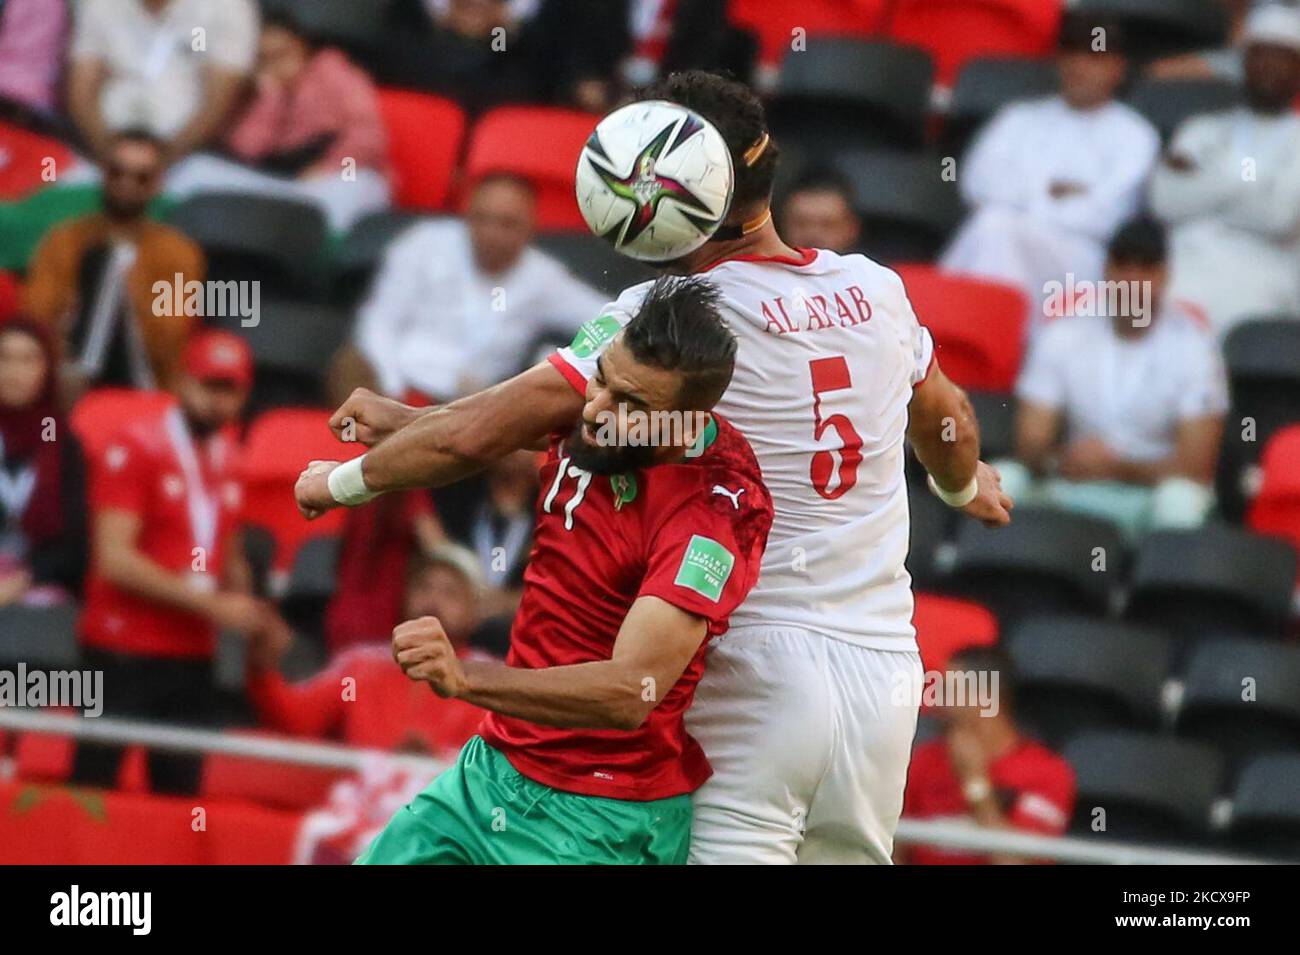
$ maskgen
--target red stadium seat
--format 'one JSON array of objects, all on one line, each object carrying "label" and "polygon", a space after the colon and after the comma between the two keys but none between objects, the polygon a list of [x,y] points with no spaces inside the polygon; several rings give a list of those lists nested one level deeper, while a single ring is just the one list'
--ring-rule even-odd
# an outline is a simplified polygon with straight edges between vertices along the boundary
[{"label": "red stadium seat", "polygon": [[0,323],[14,315],[18,308],[21,288],[18,278],[11,272],[0,270]]},{"label": "red stadium seat", "polygon": [[465,131],[466,119],[461,107],[451,100],[432,95],[404,90],[380,89],[379,104],[387,134],[389,157],[392,169],[395,202],[400,208],[437,211],[448,209]]},{"label": "red stadium seat", "polygon": [[1014,288],[974,277],[947,273],[926,265],[901,265],[898,269],[920,322],[930,330],[936,343],[938,360],[945,373],[961,386],[976,390],[1006,393],[1012,391],[1022,357],[1028,304],[1023,293]]},{"label": "red stadium seat", "polygon": [[992,612],[978,603],[925,593],[916,593],[913,621],[924,668],[928,672],[942,672],[953,654],[968,647],[985,647],[995,645],[998,637],[998,623]]},{"label": "red stadium seat", "polygon": [[577,205],[574,184],[579,153],[600,117],[573,110],[542,107],[501,107],[487,113],[472,130],[466,163],[466,175],[471,183],[487,174],[504,172],[517,175],[531,182],[538,192],[537,214],[539,230],[585,230],[586,226]]},{"label": "red stadium seat", "polygon": [[868,37],[878,34],[885,24],[889,0],[802,0],[796,3],[789,0],[731,0],[727,15],[732,24],[755,33],[758,37],[760,62],[766,66],[777,66],[791,48],[794,29],[803,28],[806,36],[825,35]]},{"label": "red stadium seat", "polygon": [[283,408],[269,411],[259,416],[250,425],[242,455],[240,472],[244,487],[244,523],[261,525],[271,531],[276,541],[275,571],[287,574],[302,543],[312,537],[339,534],[342,528],[344,512],[338,508],[309,523],[297,512],[292,487],[309,460],[349,460],[365,452],[361,444],[341,442],[334,438],[328,427],[329,412],[312,409]]},{"label": "red stadium seat", "polygon": [[1300,551],[1300,423],[1281,429],[1269,439],[1261,459],[1262,483],[1258,494],[1252,503],[1248,515],[1248,525],[1257,532],[1288,538]]},{"label": "red stadium seat", "polygon": [[936,81],[939,86],[952,87],[963,64],[978,57],[1013,56],[1043,57],[1055,48],[1064,6],[1061,0],[897,0],[888,33],[897,42],[919,46],[931,53],[936,63]]},{"label": "red stadium seat", "polygon": [[226,799],[242,799],[283,809],[307,810],[324,804],[333,783],[349,773],[325,768],[259,760],[212,752],[204,760],[201,790],[203,797]]},{"label": "red stadium seat", "polygon": [[70,423],[75,433],[82,443],[87,457],[93,460],[103,451],[106,444],[122,426],[136,415],[166,407],[176,400],[168,393],[111,387],[90,391],[79,400],[72,409]]}]

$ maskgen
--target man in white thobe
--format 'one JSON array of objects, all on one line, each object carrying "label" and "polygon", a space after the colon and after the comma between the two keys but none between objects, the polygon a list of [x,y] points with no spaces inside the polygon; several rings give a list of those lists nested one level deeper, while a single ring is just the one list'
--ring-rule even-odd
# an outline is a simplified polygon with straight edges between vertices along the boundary
[{"label": "man in white thobe", "polygon": [[1125,77],[1128,64],[1117,25],[1074,16],[1064,25],[1058,61],[1061,85],[1060,95],[1011,104],[1000,111],[975,141],[957,173],[963,198],[974,210],[940,260],[945,269],[978,275],[1023,289],[1029,300],[1031,334],[1041,324],[1050,282],[1072,287],[1102,278],[1106,244],[1119,226],[1136,212],[1146,180],[1159,152],[1159,135],[1151,124],[1129,107],[1113,98]]},{"label": "man in white thobe", "polygon": [[1202,308],[1220,336],[1244,318],[1300,314],[1300,117],[1290,107],[1300,91],[1300,10],[1275,5],[1256,10],[1247,21],[1246,74],[1247,104],[1228,111],[1192,118],[1177,132],[1151,183],[1151,208],[1172,230],[1173,293]]}]

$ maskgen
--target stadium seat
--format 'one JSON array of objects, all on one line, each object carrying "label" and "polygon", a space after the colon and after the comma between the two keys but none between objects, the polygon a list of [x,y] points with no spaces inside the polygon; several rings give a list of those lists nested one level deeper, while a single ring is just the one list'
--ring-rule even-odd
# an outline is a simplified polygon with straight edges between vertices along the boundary
[{"label": "stadium seat", "polygon": [[573,182],[579,155],[600,117],[579,111],[548,107],[511,107],[492,109],[478,121],[471,132],[466,162],[466,176],[471,183],[488,174],[502,172],[520,176],[530,181],[537,190],[537,222],[539,229],[585,231],[586,226],[577,205]]},{"label": "stadium seat", "polygon": [[848,149],[885,146],[920,147],[925,134],[933,69],[929,55],[919,49],[882,42],[823,36],[809,41],[806,51],[787,60],[768,116],[780,146],[795,155],[823,156]]},{"label": "stadium seat", "polygon": [[[1220,511],[1230,520],[1242,519],[1245,509],[1243,479],[1257,461],[1262,448],[1277,430],[1300,420],[1300,316],[1280,316],[1246,321],[1234,327],[1225,338],[1224,351],[1232,397],[1220,460],[1217,483]],[[1250,432],[1244,434],[1245,422],[1249,422]]]},{"label": "stadium seat", "polygon": [[1175,726],[1179,735],[1193,737],[1217,746],[1238,766],[1252,755],[1273,751],[1300,750],[1300,648],[1247,639],[1208,640],[1195,648],[1188,665]]},{"label": "stadium seat", "polygon": [[906,566],[916,586],[924,588],[937,586],[946,573],[941,551],[948,544],[956,518],[954,511],[929,492],[923,482],[909,482],[910,542]]},{"label": "stadium seat", "polygon": [[1163,80],[1139,79],[1126,97],[1130,105],[1149,120],[1159,131],[1163,140],[1168,141],[1183,122],[1196,115],[1226,110],[1240,104],[1243,99],[1243,87],[1233,82],[1215,79],[1193,80]]},{"label": "stadium seat", "polygon": [[335,590],[339,557],[340,538],[331,536],[316,536],[304,542],[297,552],[292,565],[287,589],[281,602],[281,607],[287,619],[298,631],[310,634],[320,634],[325,609]]},{"label": "stadium seat", "polygon": [[288,12],[317,43],[340,46],[355,56],[367,57],[375,53],[383,39],[382,26],[391,0],[369,0],[364,5],[351,0],[261,0],[261,4],[267,12]]},{"label": "stadium seat", "polygon": [[1009,526],[992,530],[972,521],[962,522],[956,541],[955,561],[950,577],[941,584],[944,591],[978,600],[994,610],[1004,631],[1022,618],[1034,614],[1066,613],[1101,614],[1107,610],[1120,575],[1124,551],[1120,532],[1109,522],[1075,514],[1025,506],[1016,510],[1015,520]]},{"label": "stadium seat", "polygon": [[758,37],[760,62],[767,67],[777,67],[792,49],[792,44],[796,39],[825,35],[866,37],[877,34],[885,26],[888,0],[802,0],[798,4],[787,0],[729,0],[728,19],[735,25],[752,32]]},{"label": "stadium seat", "polygon": [[275,295],[314,298],[323,293],[322,270],[327,228],[324,216],[317,207],[304,201],[236,193],[211,192],[195,195],[173,207],[168,220],[200,245],[208,258],[208,279],[222,281],[261,281],[261,296]]},{"label": "stadium seat", "polygon": [[0,323],[10,318],[17,311],[21,290],[21,284],[17,276],[10,271],[0,270]]},{"label": "stadium seat", "polygon": [[456,172],[466,131],[466,117],[460,106],[450,99],[419,92],[384,88],[379,90],[379,105],[388,140],[388,152],[393,178],[394,201],[400,208],[422,211],[444,211],[450,209]]},{"label": "stadium seat", "polygon": [[855,207],[863,222],[863,249],[870,257],[889,263],[933,260],[946,244],[951,233],[965,213],[955,181],[943,178],[943,156],[882,149],[860,150],[854,149],[838,152],[832,162],[851,183],[855,197]]},{"label": "stadium seat", "polygon": [[11,668],[21,662],[32,668],[60,669],[75,666],[79,655],[76,633],[77,607],[70,605],[36,607],[11,605],[0,608],[0,668]]},{"label": "stadium seat", "polygon": [[1059,85],[1055,64],[1048,60],[1020,58],[980,58],[969,61],[958,75],[949,110],[945,118],[942,137],[945,154],[960,155],[977,130],[1001,108],[1017,100],[1047,96],[1056,92]]},{"label": "stadium seat", "polygon": [[245,328],[239,317],[208,320],[207,324],[233,332],[247,341],[252,350],[257,371],[249,414],[255,414],[268,408],[296,404],[314,404],[323,400],[323,377],[334,353],[347,340],[350,318],[346,311],[328,306],[306,302],[262,298],[257,324]]},{"label": "stadium seat", "polygon": [[350,230],[336,249],[332,266],[334,292],[331,300],[346,307],[355,306],[367,293],[374,274],[380,265],[390,243],[413,224],[431,219],[414,212],[397,210],[375,212],[360,219]]},{"label": "stadium seat", "polygon": [[162,409],[175,403],[175,399],[167,393],[111,387],[93,390],[84,395],[73,407],[70,416],[70,425],[82,445],[86,458],[92,461],[102,454],[111,438],[120,430],[124,423],[133,419],[136,415]]},{"label": "stadium seat", "polygon": [[[1202,841],[1209,835],[1211,807],[1222,786],[1223,760],[1214,749],[1203,744],[1143,733],[1122,731],[1080,733],[1066,745],[1063,754],[1075,771],[1078,792],[1072,830],[1079,835],[1142,841],[1170,842],[1179,840]],[[1104,829],[1094,828],[1104,819]],[[1097,809],[1104,810],[1104,817],[1097,816]]]},{"label": "stadium seat", "polygon": [[[324,805],[333,784],[347,774],[341,771],[320,767],[273,762],[220,753],[210,753],[204,759],[200,790],[202,797],[218,799],[242,799],[276,808],[303,811]],[[257,738],[267,734],[244,731],[234,735]]]},{"label": "stadium seat", "polygon": [[936,268],[920,265],[897,266],[918,319],[931,331],[936,343],[938,360],[945,373],[961,386],[972,389],[1008,393],[1013,390],[1022,359],[1028,304],[1023,293],[1014,288],[974,277],[943,272]]},{"label": "stadium seat", "polygon": [[1256,535],[1242,529],[1213,523],[1197,530],[1156,532],[1143,539],[1136,556],[1125,614],[1128,619],[1160,626],[1183,639],[1223,635],[1258,637],[1280,636],[1289,613],[1296,574],[1296,552],[1283,540]]},{"label": "stadium seat", "polygon": [[1074,0],[1070,11],[1117,19],[1123,24],[1132,55],[1139,61],[1169,54],[1221,48],[1227,45],[1227,19],[1225,6],[1218,3],[1207,3],[1202,0]]},{"label": "stadium seat", "polygon": [[1015,398],[1013,394],[976,391],[967,393],[979,423],[981,455],[985,460],[1011,456],[1014,446]]},{"label": "stadium seat", "polygon": [[[261,525],[271,531],[276,541],[274,577],[286,582],[299,548],[305,540],[319,536],[340,534],[345,511],[336,509],[309,523],[298,513],[293,496],[293,485],[306,463],[311,460],[350,460],[366,450],[360,444],[339,442],[328,429],[329,412],[313,409],[286,408],[269,411],[255,418],[249,428],[241,461],[241,474],[244,484],[244,522]],[[272,591],[278,594],[282,588],[273,582]]]},{"label": "stadium seat", "polygon": [[1170,674],[1172,651],[1169,638],[1156,631],[1120,623],[1069,616],[1026,618],[1007,636],[1006,645],[1017,675],[1016,716],[1057,747],[1073,735],[1086,730],[1154,730],[1160,727],[1162,690]]},{"label": "stadium seat", "polygon": [[997,56],[1044,57],[1055,49],[1064,4],[1062,0],[896,0],[888,35],[897,42],[916,45],[926,49],[935,60],[937,84],[951,88],[963,66],[976,57]]},{"label": "stadium seat", "polygon": [[1295,549],[1300,553],[1300,423],[1279,430],[1268,441],[1261,460],[1261,482],[1259,490],[1250,507],[1247,524],[1257,533],[1282,537],[1289,540]]},{"label": "stadium seat", "polygon": [[655,277],[652,267],[615,251],[611,245],[589,233],[563,232],[551,232],[537,235],[533,243],[544,252],[563,263],[576,276],[593,287],[614,298],[626,288]]},{"label": "stadium seat", "polygon": [[997,620],[989,610],[978,603],[918,591],[915,597],[913,620],[923,665],[927,672],[943,672],[953,654],[968,647],[985,647],[995,645],[998,637]]},{"label": "stadium seat", "polygon": [[1232,797],[1232,811],[1226,834],[1234,847],[1263,856],[1300,861],[1300,769],[1300,753],[1262,755],[1249,762],[1241,773]]}]

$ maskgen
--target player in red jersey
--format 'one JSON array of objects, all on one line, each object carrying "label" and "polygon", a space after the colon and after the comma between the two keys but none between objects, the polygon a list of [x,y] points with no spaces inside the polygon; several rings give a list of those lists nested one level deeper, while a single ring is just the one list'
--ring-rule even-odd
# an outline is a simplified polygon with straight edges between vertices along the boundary
[{"label": "player in red jersey", "polygon": [[756,582],[773,509],[753,452],[738,431],[710,411],[731,380],[736,344],[717,311],[717,291],[702,279],[662,279],[604,354],[587,387],[583,417],[568,437],[553,442],[541,475],[535,539],[506,663],[459,660],[435,617],[406,621],[394,630],[393,655],[410,678],[429,682],[435,692],[492,710],[454,765],[392,819],[361,859],[360,863],[685,863],[689,844],[692,792],[710,776],[709,763],[682,723],[702,671],[707,639],[726,630],[728,617]]}]

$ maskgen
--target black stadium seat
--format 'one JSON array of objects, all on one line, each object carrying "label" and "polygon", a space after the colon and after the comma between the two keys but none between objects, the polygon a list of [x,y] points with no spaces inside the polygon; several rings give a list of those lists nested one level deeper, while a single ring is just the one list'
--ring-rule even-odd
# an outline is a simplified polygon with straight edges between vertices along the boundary
[{"label": "black stadium seat", "polygon": [[1228,837],[1236,848],[1266,857],[1283,858],[1293,862],[1300,861],[1300,753],[1262,755],[1251,761],[1242,772],[1233,793],[1231,818],[1227,830]]},{"label": "black stadium seat", "polygon": [[948,541],[956,518],[954,511],[928,491],[924,484],[911,483],[909,487],[910,531],[909,553],[906,565],[917,588],[931,588],[942,578],[944,569],[938,561],[940,547]]},{"label": "black stadium seat", "polygon": [[323,213],[309,203],[285,199],[235,193],[214,192],[195,195],[173,207],[168,220],[202,246],[208,260],[208,279],[213,280],[261,281],[261,296],[275,295],[317,297],[324,291],[321,271],[327,228]]},{"label": "black stadium seat", "polygon": [[1280,636],[1290,609],[1292,591],[1296,577],[1296,553],[1285,540],[1257,535],[1225,524],[1211,524],[1197,530],[1156,532],[1145,537],[1137,551],[1125,615],[1130,619],[1163,627],[1181,638],[1230,635],[1270,637]]},{"label": "black stadium seat", "polygon": [[355,223],[337,249],[332,266],[333,278],[333,300],[343,305],[352,305],[360,301],[368,292],[370,283],[390,243],[413,224],[431,218],[413,212],[398,210],[387,210],[369,214]]},{"label": "black stadium seat", "polygon": [[1022,621],[1006,639],[1006,647],[1014,663],[1017,677],[1016,710],[1019,719],[1058,747],[1078,731],[1110,729],[1157,729],[1161,721],[1161,695],[1170,671],[1172,653],[1169,638],[1156,631],[1115,622],[1064,616],[1030,618]]},{"label": "black stadium seat", "polygon": [[392,0],[368,0],[364,4],[352,0],[261,0],[262,7],[268,12],[286,12],[293,16],[309,36],[317,42],[340,46],[362,59],[367,59],[376,54],[383,41],[385,19]]},{"label": "black stadium seat", "polygon": [[79,654],[75,628],[78,610],[73,606],[31,607],[17,605],[0,608],[0,668],[11,669],[21,662],[29,668],[63,669],[75,666]]},{"label": "black stadium seat", "polygon": [[943,139],[945,154],[960,155],[983,124],[990,120],[997,111],[1014,101],[1051,95],[1059,89],[1059,83],[1055,64],[1049,60],[1022,58],[981,58],[968,63],[959,74],[944,126]]},{"label": "black stadium seat", "polygon": [[537,247],[562,263],[582,281],[614,298],[625,289],[655,277],[655,272],[650,266],[618,253],[608,243],[587,232],[540,233],[533,242]]},{"label": "black stadium seat", "polygon": [[341,539],[333,536],[318,536],[310,538],[302,544],[293,561],[287,590],[281,602],[281,607],[287,620],[301,632],[312,634],[320,634],[325,608],[335,591]]},{"label": "black stadium seat", "polygon": [[980,433],[981,456],[986,460],[1010,456],[1013,451],[1014,441],[1015,395],[991,392],[971,391],[967,394],[975,411]]},{"label": "black stadium seat", "polygon": [[1300,748],[1300,648],[1252,640],[1210,640],[1196,648],[1187,667],[1184,689],[1176,723],[1177,733],[1216,744],[1237,765],[1253,754]]},{"label": "black stadium seat", "polygon": [[[1268,440],[1279,428],[1300,420],[1300,315],[1244,321],[1232,329],[1225,339],[1224,350],[1232,396],[1218,472],[1218,496],[1221,510],[1229,519],[1240,519],[1246,507],[1241,482],[1243,471],[1255,463]],[[1243,438],[1243,421],[1248,418],[1253,423],[1252,433]]]},{"label": "black stadium seat", "polygon": [[1119,531],[1107,521],[1043,508],[1021,507],[1010,525],[993,531],[971,521],[963,522],[957,538],[956,558],[951,577],[943,584],[943,590],[979,600],[995,610],[1004,630],[1019,619],[1032,614],[1069,613],[1102,614],[1108,609],[1116,583],[1121,578],[1124,549]]},{"label": "black stadium seat", "polygon": [[[1072,830],[1074,834],[1145,842],[1202,841],[1209,836],[1211,807],[1222,786],[1223,762],[1216,750],[1203,744],[1144,733],[1119,731],[1083,733],[1071,740],[1062,753],[1076,773],[1077,795]],[[1094,828],[1101,817],[1097,810],[1104,810],[1104,828]]]},{"label": "black stadium seat", "polygon": [[1240,104],[1243,99],[1243,89],[1237,84],[1229,81],[1214,79],[1180,80],[1158,80],[1144,79],[1137,82],[1126,97],[1130,105],[1149,120],[1159,131],[1163,140],[1168,141],[1183,122],[1193,116],[1225,110]]},{"label": "black stadium seat", "polygon": [[876,41],[816,36],[808,41],[806,50],[788,55],[784,60],[776,97],[770,109],[771,124],[779,143],[796,153],[826,155],[841,149],[884,145],[918,147],[923,141],[934,67],[928,54],[917,48]]},{"label": "black stadium seat", "polygon": [[863,250],[873,258],[886,262],[929,261],[935,258],[965,213],[954,177],[943,177],[943,156],[927,153],[911,153],[894,149],[844,150],[835,156],[833,163],[851,183],[855,196],[855,207],[863,221]]},{"label": "black stadium seat", "polygon": [[1085,13],[1120,20],[1125,30],[1130,50],[1136,59],[1142,60],[1169,54],[1219,48],[1227,45],[1227,19],[1225,5],[1204,0],[1075,0],[1070,12]]}]

